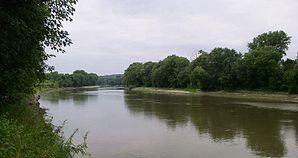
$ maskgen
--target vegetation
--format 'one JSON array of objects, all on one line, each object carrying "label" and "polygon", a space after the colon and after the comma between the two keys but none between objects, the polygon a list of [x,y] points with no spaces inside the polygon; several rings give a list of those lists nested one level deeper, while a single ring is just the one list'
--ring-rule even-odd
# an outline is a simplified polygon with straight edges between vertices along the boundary
[{"label": "vegetation", "polygon": [[88,73],[83,70],[77,70],[70,74],[59,74],[57,71],[49,73],[46,74],[46,79],[51,82],[49,83],[58,84],[59,87],[76,87],[89,86],[93,86],[98,84],[98,75],[93,73]]},{"label": "vegetation", "polygon": [[27,158],[57,158],[74,157],[74,154],[85,154],[86,144],[76,145],[72,143],[72,136],[68,139],[64,139],[60,127],[53,126],[50,121],[44,118],[44,113],[35,103],[28,107],[28,101],[32,99],[37,85],[44,80],[46,70],[52,70],[53,67],[46,65],[45,61],[54,55],[46,53],[45,48],[49,48],[57,52],[65,52],[63,47],[70,45],[71,41],[68,37],[68,32],[63,29],[63,21],[72,21],[71,16],[75,11],[74,6],[78,0],[6,0],[0,2],[0,57],[0,147],[0,158],[22,157]]},{"label": "vegetation", "polygon": [[75,131],[73,135],[67,139],[63,135],[62,130],[63,126],[53,126],[50,119],[45,119],[43,116],[43,111],[33,105],[31,106],[23,106],[29,101],[23,100],[17,104],[1,106],[0,125],[0,158],[11,158],[15,157],[30,158],[63,158],[74,157],[75,154],[81,154],[88,156],[88,154],[86,151],[87,146],[86,141],[86,135],[85,135],[83,144],[75,145],[73,142],[73,137],[76,131]]},{"label": "vegetation", "polygon": [[77,70],[70,74],[62,74],[57,72],[57,71],[49,73],[46,74],[46,79],[42,84],[43,86],[48,87],[73,87],[92,86],[98,85],[101,86],[121,86],[122,84],[122,76],[124,76],[120,74],[101,76],[96,75],[98,74],[92,73],[88,73],[83,70]]},{"label": "vegetation", "polygon": [[291,39],[284,31],[276,31],[272,32],[264,33],[254,38],[252,42],[248,43],[248,52],[243,55],[233,49],[225,48],[214,48],[210,53],[200,50],[197,58],[190,62],[188,59],[174,55],[169,56],[163,60],[157,62],[135,63],[131,64],[125,71],[124,76],[124,84],[127,86],[141,86],[154,87],[177,88],[184,88],[188,87],[195,88],[199,88],[203,90],[234,90],[238,89],[257,90],[286,91],[290,93],[298,93],[298,59],[283,59]]},{"label": "vegetation", "polygon": [[65,52],[63,47],[71,44],[71,41],[68,37],[68,32],[63,29],[62,21],[72,21],[71,17],[75,10],[73,6],[76,4],[77,0],[62,0],[58,1],[54,0],[33,0],[29,1],[25,0],[11,0],[9,1],[1,1],[0,6],[0,26],[1,30],[0,35],[0,75],[1,73],[0,80],[0,102],[5,103],[20,100],[25,95],[34,93],[34,88],[38,82],[42,81],[44,77],[44,71],[53,68],[50,66],[46,65],[45,61],[54,55],[45,52],[45,47],[48,47],[58,52]]},{"label": "vegetation", "polygon": [[101,86],[122,86],[123,74],[112,74],[114,75],[109,75],[99,76],[98,80],[99,78],[98,84]]}]

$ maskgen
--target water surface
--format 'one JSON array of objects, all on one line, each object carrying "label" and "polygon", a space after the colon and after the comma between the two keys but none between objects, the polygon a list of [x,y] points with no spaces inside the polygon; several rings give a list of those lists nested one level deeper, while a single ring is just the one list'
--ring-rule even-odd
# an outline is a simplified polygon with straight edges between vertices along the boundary
[{"label": "water surface", "polygon": [[197,96],[180,96],[160,94],[145,94],[120,90],[96,89],[84,89],[86,90],[66,91],[56,92],[42,95],[41,100],[41,106],[47,108],[49,113],[53,118],[54,124],[59,125],[65,120],[68,122],[64,130],[66,135],[70,134],[75,128],[79,128],[82,134],[89,130],[88,141],[89,150],[93,158],[213,158],[224,158],[239,157],[243,158],[266,157],[283,157],[298,158],[298,105],[288,103],[255,101],[242,99],[230,99],[217,97]]}]

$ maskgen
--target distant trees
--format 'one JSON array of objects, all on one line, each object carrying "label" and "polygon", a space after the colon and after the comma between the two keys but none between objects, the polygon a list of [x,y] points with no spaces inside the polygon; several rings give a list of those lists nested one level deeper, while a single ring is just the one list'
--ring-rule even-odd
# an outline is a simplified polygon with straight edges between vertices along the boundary
[{"label": "distant trees", "polygon": [[171,55],[173,56],[169,56],[162,61],[158,63],[150,62],[144,63],[146,64],[140,63],[134,63],[129,66],[125,71],[124,76],[124,83],[125,85],[136,86],[145,86],[168,87],[181,87],[185,86],[188,81],[189,83],[189,74],[187,71],[189,64],[189,60],[183,57],[179,57],[175,55]]},{"label": "distant trees", "polygon": [[98,85],[105,86],[121,86],[122,84],[122,75],[120,74],[114,75],[98,76],[97,74],[93,73],[88,73],[83,70],[77,70],[70,74],[62,74],[57,72],[57,71],[49,73],[46,74],[46,78],[49,82],[53,84],[57,84],[60,87],[73,87],[92,86]]},{"label": "distant trees", "polygon": [[132,63],[124,73],[124,84],[127,86],[145,86],[177,88],[183,88],[188,87],[199,88],[203,90],[241,89],[259,89],[270,90],[287,91],[291,93],[298,93],[298,61],[290,59],[283,60],[283,59],[291,39],[284,31],[276,31],[272,32],[264,33],[254,38],[252,42],[248,43],[248,47],[249,51],[243,55],[233,49],[225,48],[214,48],[211,52],[199,51],[199,55],[197,58],[190,62],[185,58],[172,55],[156,63],[152,62],[142,63]]},{"label": "distant trees", "polygon": [[109,75],[99,76],[99,81],[98,85],[103,86],[121,86],[123,85],[122,80],[123,82],[123,74],[112,74],[114,75]]},{"label": "distant trees", "polygon": [[57,71],[49,73],[46,74],[46,79],[47,79],[58,84],[59,87],[73,87],[90,86],[97,85],[98,83],[98,77],[96,74],[92,73],[88,73],[83,70],[77,70],[70,74],[59,74]]}]

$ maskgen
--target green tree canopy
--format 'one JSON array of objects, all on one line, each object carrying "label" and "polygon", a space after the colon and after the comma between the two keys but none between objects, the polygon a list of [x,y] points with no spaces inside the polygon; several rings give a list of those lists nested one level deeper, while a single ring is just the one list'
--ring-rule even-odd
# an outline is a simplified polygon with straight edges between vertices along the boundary
[{"label": "green tree canopy", "polygon": [[157,63],[151,62],[148,62],[144,63],[144,71],[143,78],[142,78],[144,86],[151,87],[152,85],[152,81],[153,83],[152,79],[152,75],[154,67],[158,64]]},{"label": "green tree canopy", "polygon": [[296,64],[294,68],[286,72],[287,76],[286,74],[286,82],[288,86],[288,91],[292,94],[298,94],[298,64]]},{"label": "green tree canopy", "polygon": [[241,63],[242,67],[242,71],[244,74],[243,78],[244,80],[243,84],[244,83],[246,87],[255,88],[267,88],[270,86],[270,82],[276,81],[280,80],[275,77],[279,77],[281,76],[280,71],[280,63],[282,58],[282,54],[274,48],[269,46],[268,47],[264,47],[256,49],[248,53],[246,53]]},{"label": "green tree canopy", "polygon": [[[161,87],[171,87],[176,88],[174,87],[179,87],[178,80],[178,74],[182,71],[189,66],[189,61],[188,59],[184,57],[180,57],[175,55],[170,55],[172,56],[169,56],[163,60],[159,62],[158,66],[156,68],[153,73],[153,85]],[[158,83],[157,81],[158,79]]]},{"label": "green tree canopy", "polygon": [[[192,61],[191,66],[193,70],[198,67],[199,67],[208,73],[210,81],[208,81],[209,86],[208,84],[207,86],[205,82],[205,88],[210,89],[221,89],[234,87],[236,83],[238,83],[235,72],[235,68],[240,60],[241,60],[241,54],[236,52],[235,50],[226,48],[214,48],[209,54],[206,52],[202,52],[199,57]],[[197,80],[194,80],[193,86],[194,85],[198,85]]]},{"label": "green tree canopy", "polygon": [[99,78],[97,74],[93,73],[87,73],[86,71],[82,70],[77,70],[70,74],[63,74],[56,72],[47,73],[46,75],[46,79],[52,82],[56,83],[61,87],[74,87],[91,86],[98,85],[99,83]]},{"label": "green tree canopy", "polygon": [[286,54],[285,52],[288,48],[288,47],[291,42],[291,37],[290,37],[283,31],[270,31],[266,33],[264,33],[254,38],[252,42],[248,43],[248,47],[250,51],[263,47],[266,47],[270,46],[274,48],[278,51],[285,55]]},{"label": "green tree canopy", "polygon": [[74,8],[73,5],[76,4],[77,0],[27,0],[6,0],[0,2],[0,52],[0,86],[0,101],[14,101],[23,94],[32,93],[37,82],[43,78],[45,70],[53,68],[45,64],[46,60],[53,55],[45,53],[45,47],[48,47],[59,52],[64,52],[63,47],[71,44],[71,41],[68,37],[67,31],[63,30],[62,21],[72,21],[71,16],[74,12]]},{"label": "green tree canopy", "polygon": [[248,44],[249,51],[243,55],[233,49],[227,48],[214,48],[211,52],[207,52],[200,50],[197,58],[190,62],[186,58],[172,55],[158,62],[159,63],[148,62],[144,64],[140,63],[136,65],[132,64],[126,71],[127,85],[148,86],[174,88],[181,88],[190,87],[199,88],[203,90],[214,90],[237,89],[250,89],[281,90],[293,93],[297,93],[297,79],[296,72],[298,59],[294,60],[290,59],[282,60],[288,47],[291,38],[283,31],[270,31],[270,32],[262,34],[254,38],[252,42]]},{"label": "green tree canopy", "polygon": [[134,63],[130,65],[129,66],[125,71],[124,76],[124,84],[128,86],[130,85],[137,86],[142,86],[143,84],[144,65],[141,63]]}]

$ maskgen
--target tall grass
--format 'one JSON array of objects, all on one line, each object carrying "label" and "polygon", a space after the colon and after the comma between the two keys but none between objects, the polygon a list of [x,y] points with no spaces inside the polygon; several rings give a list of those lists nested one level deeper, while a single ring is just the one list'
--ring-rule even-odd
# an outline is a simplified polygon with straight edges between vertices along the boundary
[{"label": "tall grass", "polygon": [[25,105],[28,103],[25,99],[17,104],[9,105],[0,105],[0,157],[3,158],[70,158],[76,155],[85,156],[91,156],[86,152],[87,146],[86,140],[87,136],[87,133],[84,137],[82,144],[75,145],[72,141],[76,131],[68,138],[64,138],[62,130],[63,126],[55,126],[51,123],[51,119],[44,117],[45,111],[36,106],[31,106]]}]

